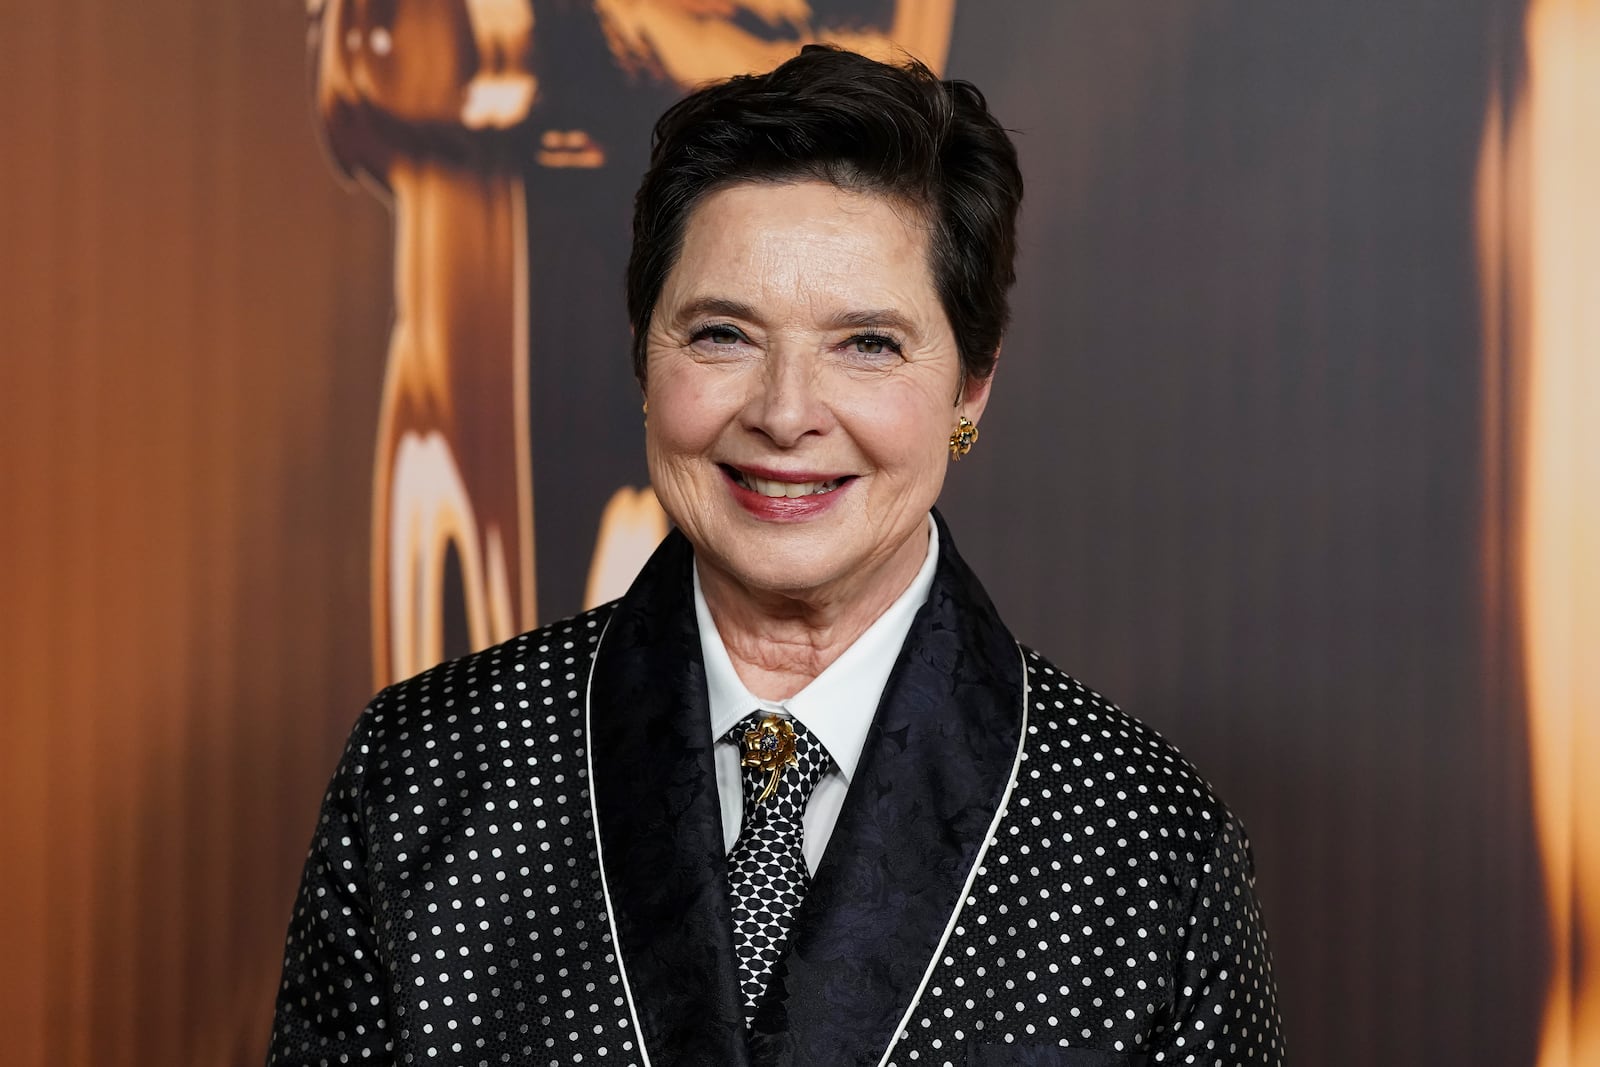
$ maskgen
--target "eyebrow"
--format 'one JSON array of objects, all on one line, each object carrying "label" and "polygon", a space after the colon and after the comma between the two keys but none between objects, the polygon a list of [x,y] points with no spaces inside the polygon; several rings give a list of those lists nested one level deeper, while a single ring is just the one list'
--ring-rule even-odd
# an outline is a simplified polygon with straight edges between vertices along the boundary
[{"label": "eyebrow", "polygon": [[743,319],[747,321],[761,321],[753,306],[727,298],[709,296],[696,299],[679,308],[674,318],[679,323],[704,316],[720,316]]},{"label": "eyebrow", "polygon": [[[877,328],[893,330],[911,337],[919,336],[919,332],[908,318],[892,308],[847,310],[831,316],[822,323],[823,329],[832,330]],[[675,318],[680,323],[704,316],[723,316],[753,322],[762,322],[761,316],[753,306],[729,298],[708,296],[693,300],[680,308]]]},{"label": "eyebrow", "polygon": [[913,337],[917,336],[919,332],[909,320],[895,310],[887,309],[870,309],[841,312],[831,318],[824,324],[826,329],[855,329],[878,328],[889,329]]}]

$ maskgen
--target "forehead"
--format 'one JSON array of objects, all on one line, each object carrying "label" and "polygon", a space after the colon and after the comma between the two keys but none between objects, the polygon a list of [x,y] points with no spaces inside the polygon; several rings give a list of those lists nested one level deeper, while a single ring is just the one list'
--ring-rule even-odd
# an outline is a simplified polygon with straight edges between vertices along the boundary
[{"label": "forehead", "polygon": [[726,296],[759,303],[896,307],[908,313],[940,313],[929,261],[929,233],[919,213],[898,200],[877,194],[842,189],[824,182],[740,183],[708,194],[690,213],[679,257],[664,285],[662,303],[668,306],[709,296]]}]

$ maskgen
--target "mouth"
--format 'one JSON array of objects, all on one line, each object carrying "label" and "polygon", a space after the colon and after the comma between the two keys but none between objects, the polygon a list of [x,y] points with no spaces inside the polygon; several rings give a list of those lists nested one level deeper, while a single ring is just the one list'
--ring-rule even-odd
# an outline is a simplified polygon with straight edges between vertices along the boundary
[{"label": "mouth", "polygon": [[761,477],[726,464],[720,464],[721,469],[740,487],[768,498],[795,498],[828,494],[835,491],[854,477],[848,475],[826,480],[793,481]]}]

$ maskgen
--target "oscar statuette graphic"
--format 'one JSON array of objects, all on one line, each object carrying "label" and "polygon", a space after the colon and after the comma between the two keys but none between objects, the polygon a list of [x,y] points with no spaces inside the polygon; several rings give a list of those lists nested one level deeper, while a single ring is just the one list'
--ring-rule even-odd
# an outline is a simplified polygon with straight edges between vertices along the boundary
[{"label": "oscar statuette graphic", "polygon": [[372,637],[376,680],[381,685],[428,667],[442,658],[443,596],[448,552],[457,554],[469,641],[478,648],[532,627],[536,602],[528,419],[525,206],[521,177],[506,149],[512,133],[526,118],[538,84],[527,63],[533,25],[531,8],[517,0],[474,0],[391,4],[330,0],[311,6],[316,109],[329,150],[340,169],[388,199],[394,215],[395,316],[383,389],[374,469],[372,525]]}]

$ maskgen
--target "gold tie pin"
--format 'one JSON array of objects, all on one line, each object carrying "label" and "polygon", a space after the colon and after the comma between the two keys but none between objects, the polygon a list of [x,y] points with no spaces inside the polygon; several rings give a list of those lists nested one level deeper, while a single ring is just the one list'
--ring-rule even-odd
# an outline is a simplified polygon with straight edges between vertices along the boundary
[{"label": "gold tie pin", "polygon": [[797,765],[796,736],[792,723],[788,719],[774,715],[768,715],[744,734],[741,766],[756,768],[770,772],[770,777],[763,791],[757,799],[757,803],[764,802],[775,790],[784,768]]}]

